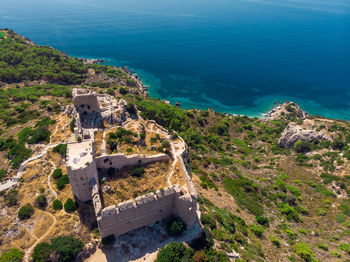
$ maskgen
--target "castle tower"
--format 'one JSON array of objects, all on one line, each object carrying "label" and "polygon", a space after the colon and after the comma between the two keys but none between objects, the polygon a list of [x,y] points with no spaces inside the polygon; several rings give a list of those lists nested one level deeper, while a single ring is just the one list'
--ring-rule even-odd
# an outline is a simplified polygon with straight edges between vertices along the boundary
[{"label": "castle tower", "polygon": [[94,186],[99,184],[98,177],[96,165],[94,157],[94,152],[93,145],[90,139],[82,142],[69,143],[67,149],[67,156],[68,154],[67,165],[68,174],[73,194],[81,201],[87,201],[92,199],[91,191]]}]

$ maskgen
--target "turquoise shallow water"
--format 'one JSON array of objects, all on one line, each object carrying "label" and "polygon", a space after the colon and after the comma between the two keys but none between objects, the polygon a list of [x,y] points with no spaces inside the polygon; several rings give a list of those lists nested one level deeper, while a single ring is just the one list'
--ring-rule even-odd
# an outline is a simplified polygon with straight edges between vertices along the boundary
[{"label": "turquoise shallow water", "polygon": [[273,106],[274,102],[292,100],[297,102],[310,113],[336,118],[350,119],[350,2],[346,0],[206,0],[197,1],[171,0],[98,0],[2,0],[0,8],[0,27],[11,28],[38,43],[52,46],[74,56],[97,58],[105,58],[107,63],[117,65],[128,66],[140,75],[149,88],[151,96],[168,100],[172,103],[180,102],[183,108],[213,108],[218,111],[259,116]]}]

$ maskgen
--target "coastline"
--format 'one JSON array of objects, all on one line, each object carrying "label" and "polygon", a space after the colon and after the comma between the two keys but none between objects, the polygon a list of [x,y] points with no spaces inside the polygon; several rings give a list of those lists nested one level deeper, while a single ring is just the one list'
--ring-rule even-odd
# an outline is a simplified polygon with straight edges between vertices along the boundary
[{"label": "coastline", "polygon": [[312,100],[300,99],[294,97],[280,96],[263,96],[255,100],[253,107],[229,106],[224,105],[217,100],[205,97],[204,98],[207,102],[203,103],[192,101],[191,98],[181,97],[163,97],[156,91],[162,88],[161,82],[162,81],[155,76],[141,69],[135,68],[129,65],[125,66],[126,63],[121,63],[111,58],[105,57],[101,58],[91,57],[85,58],[81,56],[77,56],[73,54],[72,57],[89,61],[89,63],[98,63],[119,68],[126,69],[128,74],[137,80],[138,84],[141,88],[143,93],[154,99],[157,99],[168,102],[172,105],[179,104],[181,108],[186,110],[191,109],[196,109],[205,110],[210,109],[223,114],[235,116],[246,116],[252,118],[266,119],[271,112],[277,107],[289,101],[294,102],[310,115],[316,115],[331,119],[336,119],[346,121],[350,121],[350,106],[347,110],[339,109],[333,109],[325,108],[313,101]]}]

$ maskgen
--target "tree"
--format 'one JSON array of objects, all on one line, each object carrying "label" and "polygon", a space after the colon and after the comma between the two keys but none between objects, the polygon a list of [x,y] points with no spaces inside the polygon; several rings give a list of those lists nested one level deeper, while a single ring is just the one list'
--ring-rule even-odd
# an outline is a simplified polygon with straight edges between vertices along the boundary
[{"label": "tree", "polygon": [[192,257],[193,251],[192,249],[186,247],[183,243],[177,242],[173,242],[168,245],[162,248],[159,252],[157,256],[156,262],[180,262],[191,261],[190,258]]},{"label": "tree", "polygon": [[64,209],[67,213],[71,213],[75,211],[77,208],[77,206],[75,202],[70,198],[68,198],[65,203],[64,205]]},{"label": "tree", "polygon": [[50,254],[52,253],[52,248],[50,244],[46,242],[42,242],[35,246],[32,256],[33,262],[45,262],[49,261]]},{"label": "tree", "polygon": [[52,248],[58,256],[59,257],[58,261],[61,262],[67,262],[74,261],[74,260],[78,254],[83,248],[84,247],[84,243],[79,239],[75,238],[72,236],[60,236],[51,239],[51,244]]},{"label": "tree", "polygon": [[0,257],[0,262],[21,262],[24,254],[22,251],[16,248],[12,248],[4,252]]},{"label": "tree", "polygon": [[53,173],[54,180],[55,179],[57,179],[61,177],[62,175],[62,169],[58,168],[59,169],[55,169]]},{"label": "tree", "polygon": [[46,196],[43,194],[41,194],[36,198],[35,203],[38,206],[36,207],[43,208],[46,206],[47,202]]},{"label": "tree", "polygon": [[68,175],[64,175],[60,177],[59,177],[56,182],[56,185],[59,190],[63,189],[66,184],[69,184],[69,180]]},{"label": "tree", "polygon": [[18,218],[21,220],[28,219],[34,214],[34,210],[33,206],[29,203],[21,207],[18,213]]},{"label": "tree", "polygon": [[36,246],[32,255],[33,262],[43,262],[52,261],[51,257],[55,257],[54,261],[63,262],[69,262],[74,261],[79,252],[83,249],[84,243],[79,239],[75,238],[72,236],[61,236],[50,239],[50,243],[44,242],[41,243]]},{"label": "tree", "polygon": [[53,209],[57,211],[57,210],[61,210],[63,207],[63,205],[61,201],[57,199],[56,198],[53,202]]},{"label": "tree", "polygon": [[11,189],[6,195],[4,199],[6,204],[9,206],[12,206],[17,204],[18,200],[18,191],[14,189]]}]

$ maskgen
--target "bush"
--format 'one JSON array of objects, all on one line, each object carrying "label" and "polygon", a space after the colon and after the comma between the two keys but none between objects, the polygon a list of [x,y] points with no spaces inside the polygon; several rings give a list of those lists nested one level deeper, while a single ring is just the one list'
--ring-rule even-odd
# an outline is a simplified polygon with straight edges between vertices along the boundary
[{"label": "bush", "polygon": [[137,177],[141,177],[145,172],[144,167],[136,167],[138,168],[133,168],[131,171],[131,176]]},{"label": "bush", "polygon": [[52,261],[50,257],[51,253],[55,260],[53,261],[63,262],[69,262],[74,261],[79,252],[83,249],[84,243],[79,239],[75,238],[71,236],[61,236],[50,239],[50,244],[46,242],[42,242],[35,247],[32,256],[34,262],[41,262]]},{"label": "bush", "polygon": [[309,142],[301,140],[298,140],[294,145],[294,150],[298,153],[305,153],[310,151],[311,149],[311,144]]},{"label": "bush", "polygon": [[24,255],[24,253],[20,250],[16,248],[12,248],[4,252],[0,257],[0,262],[21,262]]},{"label": "bush", "polygon": [[62,175],[62,169],[58,168],[59,169],[55,169],[52,175],[53,175],[53,178],[56,179],[60,178]]},{"label": "bush", "polygon": [[76,120],[74,117],[70,123],[70,129],[73,133],[74,131],[74,129]]},{"label": "bush", "polygon": [[191,261],[190,259],[192,256],[193,251],[185,246],[183,243],[177,242],[173,242],[168,245],[162,248],[159,252],[157,256],[157,258],[155,262],[180,262]]},{"label": "bush", "polygon": [[7,206],[12,206],[17,204],[18,200],[18,191],[14,189],[12,189],[5,195],[4,199]]},{"label": "bush", "polygon": [[279,203],[278,206],[279,207],[282,214],[286,215],[286,218],[289,220],[293,220],[297,222],[301,221],[301,220],[296,210],[288,204],[286,203]]},{"label": "bush", "polygon": [[65,203],[64,205],[64,209],[67,213],[71,213],[75,211],[77,208],[77,206],[75,202],[70,198],[68,198]]},{"label": "bush", "polygon": [[42,242],[35,246],[33,252],[32,256],[33,262],[44,262],[49,261],[50,254],[53,252],[50,244],[46,242]]},{"label": "bush", "polygon": [[172,236],[177,236],[182,234],[182,232],[186,230],[187,225],[179,218],[171,217],[173,218],[170,218],[167,224],[167,232]]},{"label": "bush", "polygon": [[101,241],[103,245],[108,246],[112,245],[113,244],[115,240],[115,236],[112,234],[110,235],[109,235],[105,237],[103,237]]},{"label": "bush", "polygon": [[318,242],[317,247],[325,251],[328,251],[328,245],[327,245],[323,243],[319,243]]},{"label": "bush", "polygon": [[120,87],[119,89],[119,93],[123,95],[126,95],[128,93],[128,89],[124,88],[125,87]]},{"label": "bush", "polygon": [[334,140],[332,144],[332,148],[335,150],[342,150],[345,146],[346,145],[341,139],[337,139],[335,140]]},{"label": "bush", "polygon": [[64,175],[62,176],[56,181],[56,185],[59,190],[63,189],[66,184],[69,184],[69,180],[68,175]]},{"label": "bush", "polygon": [[40,194],[36,199],[35,202],[36,206],[40,208],[44,208],[46,206],[47,202],[46,196],[44,194]]},{"label": "bush", "polygon": [[57,210],[61,210],[63,207],[63,205],[61,201],[57,199],[56,198],[53,202],[53,209],[57,211]]},{"label": "bush", "polygon": [[25,205],[20,208],[18,214],[18,218],[21,220],[28,219],[34,214],[34,210],[33,206],[29,203]]},{"label": "bush", "polygon": [[259,225],[251,225],[251,229],[252,231],[257,237],[262,238],[262,236],[264,232],[264,227],[263,227]]},{"label": "bush", "polygon": [[268,227],[269,226],[269,222],[268,218],[261,215],[257,215],[259,216],[256,216],[256,220],[258,224]]},{"label": "bush", "polygon": [[203,225],[207,225],[212,229],[216,228],[216,221],[214,216],[209,214],[206,214],[202,213],[201,216],[200,220]]},{"label": "bush", "polygon": [[314,258],[313,257],[314,254],[307,243],[303,243],[302,242],[295,244],[294,247],[296,254],[300,256],[305,261],[313,261]]},{"label": "bush", "polygon": [[270,236],[271,243],[272,242],[276,247],[280,248],[281,246],[281,241],[277,238],[273,236]]},{"label": "bush", "polygon": [[57,145],[57,146],[53,148],[53,152],[58,153],[63,157],[61,158],[65,158],[66,157],[67,149],[67,144],[61,144]]}]

